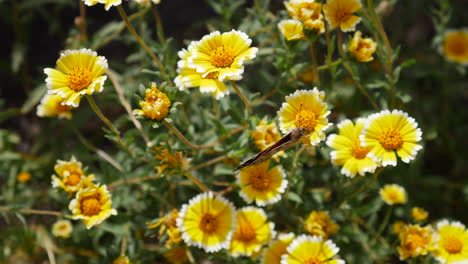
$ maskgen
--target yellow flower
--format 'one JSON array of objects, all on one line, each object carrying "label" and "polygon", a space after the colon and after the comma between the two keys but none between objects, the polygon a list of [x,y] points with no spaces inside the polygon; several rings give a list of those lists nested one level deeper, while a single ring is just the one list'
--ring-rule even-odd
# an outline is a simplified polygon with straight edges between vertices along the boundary
[{"label": "yellow flower", "polygon": [[343,166],[340,173],[352,178],[358,174],[362,176],[367,172],[373,173],[377,167],[377,163],[372,160],[367,154],[369,153],[370,149],[369,147],[362,147],[359,137],[364,127],[365,123],[365,119],[358,119],[355,124],[349,120],[345,120],[338,124],[339,134],[333,134],[328,137],[326,144],[334,149],[336,149],[330,153],[333,164]]},{"label": "yellow flower", "polygon": [[46,81],[49,94],[56,94],[64,98],[62,104],[75,107],[78,107],[82,96],[86,94],[90,95],[96,92],[101,92],[107,76],[103,75],[108,66],[105,58],[101,56],[97,56],[97,53],[89,49],[82,49],[78,50],[65,50],[57,61],[57,69],[47,68],[43,70],[47,75]]},{"label": "yellow flower", "polygon": [[436,238],[436,236],[434,232],[430,226],[422,227],[418,225],[405,225],[399,234],[400,245],[397,249],[400,256],[400,260],[404,260],[408,258],[412,258],[420,256],[425,255],[431,250],[433,249]]},{"label": "yellow flower", "polygon": [[282,255],[281,260],[281,264],[307,264],[311,263],[318,264],[344,264],[344,261],[336,257],[339,249],[331,240],[323,241],[322,237],[305,235],[301,235],[293,240],[287,248],[287,254]]},{"label": "yellow flower", "polygon": [[68,105],[63,105],[64,98],[62,96],[58,95],[49,94],[45,94],[41,100],[41,101],[37,108],[36,114],[40,117],[53,117],[57,116],[60,118],[64,118],[71,119],[72,115],[70,111],[73,107]]},{"label": "yellow flower", "polygon": [[282,34],[288,41],[293,40],[305,39],[305,37],[303,31],[303,27],[302,23],[298,21],[293,19],[288,19],[290,20],[283,20],[279,23],[278,24],[278,28]]},{"label": "yellow flower", "polygon": [[133,0],[137,3],[143,6],[147,7],[151,5],[151,1],[152,2],[155,4],[159,4],[160,2],[160,0]]},{"label": "yellow flower", "polygon": [[21,172],[17,175],[17,180],[20,182],[26,182],[30,180],[31,178],[31,174],[25,171]]},{"label": "yellow flower", "polygon": [[288,234],[283,233],[278,235],[276,240],[272,241],[264,252],[261,263],[264,264],[280,264],[282,255],[287,253],[287,248],[296,236],[292,233],[286,233]]},{"label": "yellow flower", "polygon": [[360,0],[327,0],[327,4],[324,6],[324,10],[325,16],[332,29],[338,27],[344,32],[350,31],[354,31],[357,24],[361,21],[360,17],[354,15],[352,14],[356,12],[362,8]]},{"label": "yellow flower", "polygon": [[313,0],[291,0],[284,3],[289,14],[293,19],[301,22],[307,29],[312,30],[318,33],[325,33],[325,28],[324,21],[322,13],[322,4],[318,3]]},{"label": "yellow flower", "polygon": [[380,195],[383,201],[389,205],[400,204],[405,204],[407,200],[407,197],[405,189],[401,186],[396,184],[387,184],[382,188],[380,190]]},{"label": "yellow flower", "polygon": [[254,166],[250,166],[240,170],[236,176],[237,182],[241,189],[239,195],[249,204],[255,201],[257,206],[263,206],[273,204],[277,202],[281,199],[281,195],[285,190],[288,183],[283,169],[280,165],[269,169],[270,161],[266,161]]},{"label": "yellow flower", "polygon": [[356,31],[349,45],[348,49],[353,55],[358,62],[369,62],[373,60],[372,56],[376,50],[377,46],[377,43],[370,38],[362,38],[362,34],[360,31]]},{"label": "yellow flower", "polygon": [[420,222],[426,220],[428,216],[428,212],[422,208],[418,207],[413,207],[411,213],[412,213],[412,217],[415,221],[419,221]]},{"label": "yellow flower", "polygon": [[57,237],[63,238],[67,238],[70,237],[71,233],[72,233],[73,229],[71,222],[68,220],[57,220],[53,225],[52,230],[52,234]]},{"label": "yellow flower", "polygon": [[130,261],[128,257],[126,256],[120,256],[111,263],[113,264],[130,264]]},{"label": "yellow flower", "polygon": [[69,210],[71,210],[73,215],[73,220],[82,219],[85,224],[87,229],[89,229],[95,225],[97,225],[112,215],[116,215],[117,211],[112,208],[111,196],[107,189],[106,185],[100,186],[92,185],[85,188],[80,189],[76,194],[75,199],[72,200],[69,205]]},{"label": "yellow flower", "polygon": [[164,257],[172,264],[182,264],[187,262],[188,260],[187,250],[186,248],[181,246],[177,246],[177,247],[170,248],[167,252],[164,253]]},{"label": "yellow flower", "polygon": [[371,148],[371,151],[367,154],[376,162],[381,162],[383,166],[391,165],[396,167],[397,161],[396,154],[401,158],[403,162],[408,163],[415,158],[418,151],[422,149],[420,142],[422,138],[422,133],[413,117],[409,117],[407,113],[398,110],[389,111],[385,110],[378,113],[373,114],[368,117],[365,127],[360,136],[360,141],[363,146]]},{"label": "yellow flower", "polygon": [[317,211],[313,210],[309,215],[304,225],[304,230],[308,232],[310,235],[323,237],[323,239],[327,239],[329,236],[338,232],[339,226],[330,219],[328,212],[324,211]]},{"label": "yellow flower", "polygon": [[269,243],[274,234],[274,224],[270,222],[267,222],[267,217],[264,211],[261,209],[253,207],[244,207],[238,211],[236,218],[237,220],[237,224],[236,229],[231,241],[229,252],[233,257],[242,256],[251,256],[259,251],[263,245]]},{"label": "yellow flower", "polygon": [[57,164],[55,165],[54,169],[57,174],[52,176],[52,184],[54,188],[60,188],[64,189],[67,193],[75,193],[80,189],[91,185],[94,180],[94,175],[92,174],[86,176],[82,169],[82,163],[76,160],[76,159],[73,155],[71,159],[72,160],[68,161],[57,160]]},{"label": "yellow flower", "polygon": [[173,245],[182,242],[181,233],[179,229],[178,229],[176,221],[179,216],[179,213],[177,209],[173,209],[172,211],[163,217],[158,219],[155,221],[147,223],[147,228],[152,229],[160,227],[159,232],[159,238],[161,239],[165,232],[169,238],[165,244],[167,248],[172,248]]},{"label": "yellow flower", "polygon": [[105,5],[105,9],[108,10],[113,6],[117,6],[121,4],[122,0],[83,0],[87,6],[92,6],[99,3]]},{"label": "yellow flower", "polygon": [[402,221],[397,221],[393,223],[392,227],[392,231],[393,233],[398,235],[403,229],[404,228],[406,224]]},{"label": "yellow flower", "polygon": [[320,141],[325,139],[325,135],[324,130],[330,126],[327,117],[330,113],[327,109],[327,104],[323,101],[326,93],[320,92],[315,88],[312,90],[298,90],[292,94],[286,96],[286,102],[282,104],[281,108],[278,112],[279,118],[280,129],[284,134],[288,133],[295,128],[305,128],[309,135],[306,141],[315,147]]},{"label": "yellow flower", "polygon": [[463,29],[459,30],[448,30],[444,37],[443,45],[440,50],[447,59],[464,65],[468,65],[468,29]]},{"label": "yellow flower", "polygon": [[439,238],[438,243],[437,241],[436,249],[432,252],[435,257],[440,263],[451,264],[451,263],[456,264],[468,263],[468,232],[463,224],[459,222],[455,221],[450,222],[446,220],[443,220],[437,224],[437,230]]},{"label": "yellow flower", "polygon": [[[269,123],[266,117],[261,120],[259,124],[256,126],[255,131],[251,131],[252,136],[258,149],[262,151],[266,149],[276,142],[281,139],[281,135],[277,127],[275,122]],[[286,157],[285,151],[280,151],[273,156],[274,160],[279,161],[278,157]]]},{"label": "yellow flower", "polygon": [[183,205],[177,220],[177,226],[182,233],[182,238],[188,245],[202,248],[208,253],[215,252],[229,247],[230,242],[236,222],[236,212],[234,207],[231,202],[220,196],[215,196],[210,192],[200,194],[190,200],[188,204]]},{"label": "yellow flower", "polygon": [[133,114],[145,116],[148,118],[155,120],[155,119],[159,121],[167,117],[171,103],[167,95],[164,93],[158,90],[156,84],[152,81],[150,89],[146,89],[145,94],[145,100],[138,103],[142,109],[135,109]]},{"label": "yellow flower", "polygon": [[164,148],[160,147],[155,147],[155,151],[159,153],[153,158],[160,162],[160,166],[156,167],[158,173],[162,173],[167,169],[172,170],[176,173],[184,172],[188,170],[190,166],[191,159],[188,159],[183,156],[183,152],[180,151],[173,154],[168,150]]}]

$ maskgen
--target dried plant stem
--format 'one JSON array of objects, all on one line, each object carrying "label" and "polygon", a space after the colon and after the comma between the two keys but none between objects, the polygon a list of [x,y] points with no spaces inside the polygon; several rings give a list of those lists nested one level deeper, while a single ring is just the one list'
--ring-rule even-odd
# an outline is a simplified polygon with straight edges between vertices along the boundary
[{"label": "dried plant stem", "polygon": [[45,215],[47,215],[61,217],[71,218],[73,216],[63,214],[63,213],[55,211],[46,210],[26,209],[17,209],[4,206],[0,206],[0,212],[16,212],[26,214]]},{"label": "dried plant stem", "polygon": [[228,156],[226,155],[221,155],[221,156],[214,158],[203,163],[195,166],[189,169],[191,171],[195,171],[202,168],[206,167],[224,160],[228,158]]},{"label": "dried plant stem", "polygon": [[244,103],[246,107],[248,112],[252,111],[251,110],[250,104],[248,99],[247,98],[242,92],[234,81],[231,80],[229,81],[231,85],[235,91],[237,93]]},{"label": "dried plant stem", "polygon": [[316,38],[313,38],[310,42],[310,51],[312,62],[312,68],[314,76],[314,80],[313,80],[316,85],[316,86],[320,86],[320,77],[319,72],[317,66],[318,65],[317,60],[317,55],[315,46],[315,42]]},{"label": "dried plant stem", "polygon": [[204,192],[208,192],[211,190],[205,186],[201,181],[189,172],[185,172],[184,175],[186,177],[196,185]]},{"label": "dried plant stem", "polygon": [[201,149],[211,148],[219,142],[216,141],[210,144],[204,145],[196,145],[191,143],[175,126],[168,122],[164,120],[163,119],[163,124],[169,129],[185,144],[190,148],[198,150]]},{"label": "dried plant stem", "polygon": [[164,66],[154,53],[151,50],[143,40],[136,32],[132,25],[131,25],[127,16],[124,10],[121,5],[117,5],[117,9],[120,15],[124,21],[127,27],[127,28],[136,39],[139,44],[145,49],[155,62],[158,66],[164,79],[172,86],[174,86],[174,84],[170,78],[169,77],[166,71]]},{"label": "dried plant stem", "polygon": [[116,181],[108,185],[108,189],[111,190],[115,188],[117,186],[122,185],[126,184],[125,185],[132,183],[136,183],[149,180],[162,178],[161,177],[162,175],[161,173],[157,173],[152,175],[141,177],[131,179],[123,180]]}]

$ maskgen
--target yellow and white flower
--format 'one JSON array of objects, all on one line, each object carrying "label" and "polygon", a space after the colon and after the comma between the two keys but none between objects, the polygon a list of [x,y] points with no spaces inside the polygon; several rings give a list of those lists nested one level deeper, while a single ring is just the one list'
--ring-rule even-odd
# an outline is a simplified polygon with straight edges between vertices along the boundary
[{"label": "yellow and white flower", "polygon": [[284,37],[289,41],[294,40],[305,39],[305,37],[303,31],[303,27],[302,23],[296,20],[292,19],[287,19],[289,20],[282,20],[282,21],[278,23],[278,28]]},{"label": "yellow and white flower", "polygon": [[381,188],[379,192],[381,197],[383,201],[389,205],[400,204],[405,204],[407,200],[407,197],[405,189],[401,186],[396,184],[387,184]]},{"label": "yellow and white flower", "polygon": [[325,32],[324,19],[322,13],[322,5],[314,0],[292,0],[284,2],[285,6],[288,11],[289,15],[295,20],[299,21],[309,30],[315,31],[315,32],[320,34]]},{"label": "yellow and white flower", "polygon": [[373,56],[372,56],[375,52],[377,47],[377,43],[370,38],[362,38],[362,34],[360,31],[356,31],[349,45],[348,50],[355,58],[358,62],[369,62],[373,60]]},{"label": "yellow and white flower", "polygon": [[151,1],[152,2],[155,4],[159,4],[161,0],[133,0],[137,3],[143,6],[147,7],[151,5]]},{"label": "yellow and white flower", "polygon": [[103,4],[105,5],[105,9],[108,10],[113,6],[117,6],[121,4],[122,0],[82,0],[84,1],[86,5],[91,6],[95,5],[99,3],[99,4]]},{"label": "yellow and white flower", "polygon": [[291,243],[295,237],[296,236],[292,233],[283,233],[278,235],[276,239],[269,244],[268,248],[264,251],[263,256],[261,262],[263,264],[280,264],[282,255],[287,253],[287,248]]},{"label": "yellow and white flower", "polygon": [[52,227],[52,233],[55,237],[66,238],[70,237],[71,233],[72,233],[73,229],[71,222],[68,220],[59,220],[55,222]]},{"label": "yellow and white flower", "polygon": [[82,96],[86,94],[90,95],[96,92],[101,92],[107,76],[103,75],[108,67],[106,57],[98,56],[97,53],[89,49],[82,49],[78,50],[65,50],[57,61],[57,69],[48,68],[44,69],[44,73],[47,75],[46,81],[49,94],[55,94],[60,95],[63,99],[62,104],[75,107],[78,107]]},{"label": "yellow and white flower", "polygon": [[233,235],[229,249],[229,253],[234,257],[241,256],[251,256],[254,254],[259,252],[263,245],[269,243],[274,234],[274,224],[268,221],[267,217],[264,211],[261,209],[253,207],[245,207],[237,211],[238,212],[236,217],[237,221],[236,231]]},{"label": "yellow and white flower", "polygon": [[337,257],[337,253],[339,252],[339,248],[330,240],[324,241],[321,237],[305,235],[301,235],[293,240],[287,248],[287,254],[282,255],[281,260],[281,264],[302,264],[315,263],[338,264],[344,264],[345,262]]},{"label": "yellow and white flower", "polygon": [[138,103],[142,109],[135,109],[133,114],[145,116],[151,119],[159,121],[167,117],[171,103],[171,102],[166,94],[157,89],[156,83],[152,82],[150,89],[146,89],[145,94],[145,100]]},{"label": "yellow and white flower", "polygon": [[437,225],[437,231],[439,239],[437,243],[436,248],[432,253],[439,263],[450,264],[463,264],[468,263],[468,231],[465,226],[461,223],[457,221],[450,222],[446,220],[441,220]]},{"label": "yellow and white flower", "polygon": [[328,212],[324,211],[317,211],[313,210],[309,215],[304,224],[304,230],[311,235],[315,236],[319,236],[327,240],[329,236],[338,232],[339,226],[334,222],[330,218]]},{"label": "yellow and white flower", "polygon": [[53,117],[57,116],[60,118],[64,118],[71,119],[72,115],[70,110],[74,108],[72,106],[61,104],[64,100],[63,96],[50,94],[45,94],[42,98],[40,103],[37,108],[36,114],[40,117]]},{"label": "yellow and white flower", "polygon": [[448,30],[445,34],[443,44],[440,49],[443,55],[449,60],[464,65],[468,65],[468,29],[464,28],[459,30]]},{"label": "yellow and white flower", "polygon": [[248,203],[255,202],[257,206],[263,206],[273,204],[277,202],[281,199],[281,195],[286,189],[288,182],[284,171],[281,166],[276,166],[270,169],[269,170],[270,161],[266,161],[254,166],[250,166],[240,170],[236,176],[237,182],[241,189],[239,195]]},{"label": "yellow and white flower", "polygon": [[401,158],[403,162],[408,163],[415,158],[418,151],[422,149],[420,142],[422,138],[422,133],[415,120],[406,113],[400,110],[393,110],[392,112],[385,110],[378,113],[373,114],[368,117],[365,127],[360,136],[360,141],[362,145],[371,149],[368,155],[375,162],[381,162],[382,166],[387,166],[389,165],[396,166],[397,164],[396,154]]},{"label": "yellow and white flower", "polygon": [[69,206],[69,210],[71,210],[73,215],[72,218],[76,220],[82,219],[88,230],[92,227],[101,223],[112,215],[116,215],[117,211],[112,208],[112,203],[111,196],[107,189],[106,185],[100,186],[95,185],[91,185],[86,188],[81,188],[76,194],[75,198],[70,202]]},{"label": "yellow and white flower", "polygon": [[335,150],[330,153],[333,164],[343,166],[340,173],[352,178],[358,174],[362,176],[367,172],[373,173],[377,167],[377,163],[372,160],[367,154],[369,153],[370,149],[369,147],[362,147],[359,137],[364,127],[366,121],[363,119],[358,119],[355,124],[350,120],[345,120],[336,125],[339,129],[339,134],[331,134],[327,139],[326,144]]},{"label": "yellow and white flower", "polygon": [[404,260],[409,258],[413,258],[425,255],[429,252],[434,249],[434,244],[437,238],[435,233],[431,227],[431,226],[422,227],[418,225],[405,225],[402,229],[398,234],[399,235],[400,245],[397,249],[400,256],[400,260]]},{"label": "yellow and white flower", "polygon": [[52,184],[54,188],[60,188],[64,189],[67,193],[75,193],[80,189],[88,186],[92,184],[94,180],[94,176],[95,175],[91,174],[87,176],[82,169],[82,163],[76,160],[76,159],[73,155],[70,161],[57,160],[57,164],[55,165],[54,169],[57,174],[52,176]]},{"label": "yellow and white flower", "polygon": [[325,139],[325,135],[324,130],[328,128],[331,125],[328,121],[327,116],[331,113],[327,109],[327,104],[323,101],[325,97],[325,92],[319,92],[317,88],[312,89],[314,90],[298,90],[292,94],[286,96],[286,102],[284,102],[278,112],[280,129],[284,135],[288,133],[295,128],[305,128],[309,136],[307,138],[305,143],[309,143],[314,146],[318,144],[320,141]]},{"label": "yellow and white flower", "polygon": [[[251,131],[251,134],[254,140],[255,145],[262,151],[266,149],[281,139],[281,135],[279,131],[275,122],[268,122],[268,118],[265,118],[261,120],[257,126],[256,125],[255,131]],[[278,157],[286,157],[285,151],[280,151],[273,156],[275,161],[279,161]]]},{"label": "yellow and white flower", "polygon": [[179,215],[176,221],[178,227],[182,234],[182,238],[188,245],[202,248],[208,253],[215,252],[229,247],[231,238],[236,224],[236,212],[232,203],[220,196],[215,196],[210,192],[200,194],[190,200],[188,204],[183,205]]},{"label": "yellow and white flower", "polygon": [[361,9],[362,7],[360,0],[327,0],[327,2],[323,9],[324,9],[325,16],[332,29],[338,27],[344,32],[350,31],[354,31],[357,24],[361,21],[360,17],[354,15],[354,13]]}]

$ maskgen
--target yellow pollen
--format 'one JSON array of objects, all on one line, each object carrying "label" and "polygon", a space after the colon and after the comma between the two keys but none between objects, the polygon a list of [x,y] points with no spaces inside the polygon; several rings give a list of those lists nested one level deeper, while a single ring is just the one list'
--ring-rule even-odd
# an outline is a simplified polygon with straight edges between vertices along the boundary
[{"label": "yellow pollen", "polygon": [[68,176],[67,180],[65,184],[67,185],[71,185],[74,186],[79,184],[81,180],[81,175],[78,173],[74,172],[72,173],[71,173],[69,177]]},{"label": "yellow pollen", "polygon": [[230,67],[233,62],[235,57],[235,54],[231,47],[226,46],[222,45],[213,50],[210,55],[210,63],[215,66],[215,67],[220,68]]},{"label": "yellow pollen", "polygon": [[98,199],[94,196],[90,197],[88,197],[83,199],[81,202],[81,210],[84,215],[89,216],[98,215],[101,210],[101,205]]},{"label": "yellow pollen", "polygon": [[254,240],[256,238],[256,234],[255,231],[248,221],[247,223],[244,223],[238,226],[235,236],[235,239],[247,242]]},{"label": "yellow pollen", "polygon": [[361,146],[359,140],[355,140],[355,141],[351,150],[351,155],[357,159],[364,159],[368,153],[369,152],[369,148]]},{"label": "yellow pollen", "polygon": [[256,171],[255,173],[251,175],[251,177],[250,181],[253,188],[260,190],[264,190],[268,188],[270,184],[270,180],[268,176],[265,172],[261,171]]},{"label": "yellow pollen", "polygon": [[405,244],[405,248],[411,251],[413,251],[419,248],[423,248],[426,243],[424,239],[418,234],[412,234],[408,235],[407,243]]},{"label": "yellow pollen", "polygon": [[311,257],[307,259],[302,263],[307,264],[322,264],[323,262],[319,259],[316,257]]},{"label": "yellow pollen", "polygon": [[463,247],[463,245],[461,241],[458,238],[454,237],[449,237],[445,239],[443,245],[446,251],[451,254],[456,254],[461,252]]},{"label": "yellow pollen", "polygon": [[341,10],[338,10],[336,14],[336,20],[340,23],[344,22],[344,21],[348,20],[351,15],[351,13]]},{"label": "yellow pollen", "polygon": [[218,227],[218,220],[216,216],[210,213],[205,213],[202,217],[199,226],[201,230],[207,233],[212,233],[216,231]]},{"label": "yellow pollen", "polygon": [[299,128],[305,128],[309,133],[313,132],[317,124],[316,116],[315,115],[312,111],[308,110],[300,110],[299,114],[297,115],[296,116],[295,122],[295,126]]},{"label": "yellow pollen", "polygon": [[90,71],[84,68],[73,68],[71,72],[68,75],[68,86],[73,90],[76,92],[80,91],[88,87],[91,83],[92,79],[92,75]]},{"label": "yellow pollen", "polygon": [[379,141],[384,148],[388,151],[391,150],[395,150],[401,148],[401,147],[403,143],[403,139],[400,133],[397,129],[393,128],[389,128],[383,131],[382,132],[380,138],[379,136]]}]

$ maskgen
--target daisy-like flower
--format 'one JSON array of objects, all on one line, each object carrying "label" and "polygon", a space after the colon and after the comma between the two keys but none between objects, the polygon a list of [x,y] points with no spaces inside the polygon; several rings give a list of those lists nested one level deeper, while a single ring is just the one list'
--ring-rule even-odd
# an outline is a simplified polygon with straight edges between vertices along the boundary
[{"label": "daisy-like flower", "polygon": [[187,262],[188,260],[187,250],[185,247],[181,246],[178,246],[171,248],[167,251],[164,253],[164,257],[172,264],[183,264]]},{"label": "daisy-like flower", "polygon": [[345,262],[336,256],[340,249],[330,240],[324,241],[321,237],[305,235],[301,235],[293,240],[287,248],[287,253],[281,256],[281,264],[307,264],[311,263],[336,264],[344,264]]},{"label": "daisy-like flower", "polygon": [[145,94],[145,100],[138,103],[142,109],[135,109],[133,114],[145,116],[148,118],[159,121],[167,117],[171,103],[167,95],[157,89],[156,83],[152,82],[150,89],[146,89]]},{"label": "daisy-like flower", "polygon": [[25,182],[29,181],[32,177],[31,174],[25,171],[20,172],[17,176],[17,180],[20,182]]},{"label": "daisy-like flower", "polygon": [[448,30],[445,34],[442,47],[439,49],[442,53],[447,59],[460,64],[464,65],[468,65],[468,28],[458,30]]},{"label": "daisy-like flower", "polygon": [[407,113],[398,110],[389,111],[385,110],[378,113],[373,114],[368,117],[365,127],[360,136],[360,140],[362,145],[371,149],[368,155],[376,162],[381,162],[382,166],[387,166],[389,165],[396,166],[397,164],[396,154],[401,158],[403,162],[408,163],[415,158],[418,151],[422,149],[420,142],[422,138],[422,133],[413,117],[409,117]]},{"label": "daisy-like flower", "polygon": [[309,215],[305,222],[304,226],[304,230],[308,232],[310,235],[323,237],[322,238],[326,240],[329,236],[338,232],[339,226],[334,222],[330,218],[328,212],[324,211],[317,211],[313,210]]},{"label": "daisy-like flower", "polygon": [[468,231],[462,223],[455,221],[450,222],[446,220],[441,220],[437,225],[437,231],[439,239],[437,243],[436,248],[432,253],[439,262],[439,263],[450,264],[459,264],[468,263]]},{"label": "daisy-like flower", "polygon": [[433,249],[436,239],[436,235],[431,226],[422,227],[418,225],[405,225],[399,233],[400,246],[397,249],[399,253],[401,261],[408,258],[412,258],[420,256],[425,255],[431,250]]},{"label": "daisy-like flower", "polygon": [[294,40],[305,39],[305,37],[303,31],[303,27],[302,23],[296,20],[292,19],[287,19],[289,20],[282,20],[282,21],[278,23],[278,28],[284,37],[289,41]]},{"label": "daisy-like flower", "polygon": [[411,212],[412,218],[416,221],[420,222],[426,220],[428,216],[429,215],[427,211],[422,208],[418,207],[413,207]]},{"label": "daisy-like flower", "polygon": [[322,13],[322,5],[314,0],[291,0],[287,2],[284,2],[285,6],[288,11],[289,15],[295,20],[299,21],[308,29],[316,32],[317,33],[324,33],[325,31],[324,19]]},{"label": "daisy-like flower", "polygon": [[326,144],[335,150],[331,152],[331,159],[333,164],[343,166],[340,173],[352,178],[358,174],[362,176],[367,172],[373,173],[377,167],[377,163],[367,156],[370,150],[370,147],[362,147],[359,137],[364,127],[365,123],[365,119],[358,119],[355,124],[350,120],[345,120],[336,125],[339,129],[339,134],[333,134],[328,137]]},{"label": "daisy-like flower", "polygon": [[387,184],[382,188],[381,188],[379,192],[381,197],[383,201],[389,205],[400,204],[405,204],[407,200],[407,197],[405,189],[401,186],[396,184]]},{"label": "daisy-like flower", "polygon": [[78,107],[82,96],[86,94],[90,95],[96,92],[101,92],[107,76],[103,75],[108,67],[106,59],[95,52],[89,49],[82,49],[78,50],[65,50],[57,61],[57,69],[48,68],[44,69],[44,73],[48,76],[46,80],[49,94],[55,94],[60,95],[63,99],[62,105]]},{"label": "daisy-like flower", "polygon": [[332,29],[338,27],[344,32],[350,31],[354,31],[357,24],[361,21],[360,17],[354,15],[354,13],[361,9],[362,7],[360,0],[327,0],[327,2],[324,6],[324,10],[325,16]]},{"label": "daisy-like flower", "polygon": [[230,242],[236,223],[236,212],[232,203],[220,196],[215,196],[210,192],[200,194],[190,200],[188,204],[183,205],[178,218],[176,219],[177,226],[182,233],[182,238],[188,245],[202,248],[208,253],[215,252],[229,247]]},{"label": "daisy-like flower", "polygon": [[67,238],[70,237],[71,233],[72,233],[73,229],[71,222],[68,220],[59,220],[55,222],[52,227],[52,234],[57,237],[63,238]]},{"label": "daisy-like flower", "polygon": [[106,185],[100,186],[96,185],[92,185],[85,188],[80,189],[76,194],[75,199],[72,200],[69,205],[69,210],[71,210],[73,215],[73,219],[77,220],[82,219],[87,229],[99,224],[112,215],[116,215],[117,211],[112,208],[111,196],[107,189]]},{"label": "daisy-like flower", "polygon": [[331,125],[328,121],[327,117],[330,113],[327,109],[327,104],[323,101],[325,97],[325,92],[319,92],[317,88],[312,89],[314,90],[298,90],[292,94],[286,96],[286,102],[283,103],[279,111],[278,110],[280,129],[283,134],[288,134],[293,128],[305,128],[309,135],[306,139],[306,143],[309,143],[314,146],[318,144],[320,141],[325,139],[325,135],[324,130],[328,128]]},{"label": "daisy-like flower", "polygon": [[37,107],[37,111],[36,112],[37,116],[42,117],[53,117],[57,116],[60,118],[65,118],[70,119],[72,116],[71,112],[72,106],[61,104],[64,100],[63,96],[50,94],[45,94],[42,98],[40,103]]},{"label": "daisy-like flower", "polygon": [[349,45],[348,49],[353,55],[358,62],[369,62],[373,60],[372,56],[376,50],[377,46],[377,43],[370,38],[362,38],[362,34],[360,31],[356,31]]},{"label": "daisy-like flower", "polygon": [[76,160],[76,159],[73,155],[70,161],[57,160],[57,162],[54,169],[57,174],[52,176],[52,184],[54,188],[60,188],[64,189],[67,193],[75,193],[80,189],[88,186],[92,184],[94,180],[94,176],[95,175],[91,174],[87,176],[82,169],[82,163]]},{"label": "daisy-like flower", "polygon": [[269,243],[274,234],[274,224],[268,221],[267,217],[264,211],[261,209],[253,207],[244,207],[238,211],[236,218],[237,222],[236,230],[232,238],[228,253],[235,257],[240,256],[251,256],[255,253],[259,252],[263,245]]},{"label": "daisy-like flower", "polygon": [[263,256],[261,262],[263,264],[280,264],[282,255],[287,253],[287,248],[296,236],[292,233],[283,233],[278,235],[276,239],[269,244],[268,248],[264,251]]},{"label": "daisy-like flower", "polygon": [[255,201],[257,206],[263,206],[273,204],[277,202],[281,199],[281,195],[286,189],[288,182],[284,171],[281,166],[276,166],[270,169],[269,170],[270,161],[266,161],[254,166],[250,166],[240,170],[236,176],[237,178],[237,183],[241,188],[239,195],[249,204]]},{"label": "daisy-like flower", "polygon": [[[265,118],[261,120],[257,126],[256,125],[255,131],[251,131],[251,134],[254,140],[255,145],[262,151],[266,149],[276,142],[281,139],[281,135],[279,131],[275,122],[268,122],[268,120],[265,116]],[[279,161],[278,157],[286,157],[285,151],[280,151],[273,156],[275,161]]]},{"label": "daisy-like flower", "polygon": [[121,4],[122,0],[82,0],[84,1],[86,5],[91,6],[95,5],[99,3],[99,4],[103,4],[105,5],[105,9],[108,10],[113,6],[117,6]]}]

